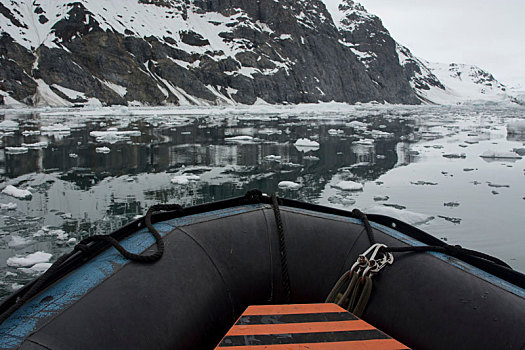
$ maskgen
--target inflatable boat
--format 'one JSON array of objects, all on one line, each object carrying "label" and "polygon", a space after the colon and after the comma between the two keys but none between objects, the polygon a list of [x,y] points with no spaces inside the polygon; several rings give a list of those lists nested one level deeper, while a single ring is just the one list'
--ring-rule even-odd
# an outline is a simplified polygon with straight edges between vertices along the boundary
[{"label": "inflatable boat", "polygon": [[[374,281],[358,311],[363,320],[409,347],[416,349],[523,349],[525,345],[525,275],[513,270],[497,259],[456,246],[452,247],[414,227],[389,217],[335,209],[266,195],[251,190],[246,196],[187,208],[167,205],[153,207],[146,216],[106,236],[97,236],[83,241],[70,253],[62,257],[42,276],[6,299],[0,306],[0,349],[213,349],[249,305],[324,303],[330,299],[340,304],[349,286],[352,274]],[[363,286],[356,296],[365,294]]]}]

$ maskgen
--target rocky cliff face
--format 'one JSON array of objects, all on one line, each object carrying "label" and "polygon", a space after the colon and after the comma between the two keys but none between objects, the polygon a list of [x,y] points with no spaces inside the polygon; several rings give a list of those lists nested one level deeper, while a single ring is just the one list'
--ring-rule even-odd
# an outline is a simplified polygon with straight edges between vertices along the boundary
[{"label": "rocky cliff face", "polygon": [[329,11],[322,0],[117,0],[109,2],[86,0],[74,2],[51,0],[13,0],[0,4],[0,103],[13,104],[67,106],[128,104],[159,105],[194,104],[198,105],[269,103],[293,103],[335,101],[351,103],[372,101],[415,104],[427,98],[418,92],[429,84],[440,89],[444,88],[420,60],[408,59],[376,16],[371,15],[361,6],[351,0],[343,0],[337,8]]},{"label": "rocky cliff face", "polygon": [[406,104],[412,104],[420,102],[411,86],[404,68],[399,62],[398,53],[395,48],[397,44],[383,25],[380,18],[367,12],[363,6],[351,0],[343,0],[338,7],[339,14],[333,14],[342,37],[342,43],[350,48],[366,68],[368,76],[382,93],[386,101],[391,102],[400,101]]}]

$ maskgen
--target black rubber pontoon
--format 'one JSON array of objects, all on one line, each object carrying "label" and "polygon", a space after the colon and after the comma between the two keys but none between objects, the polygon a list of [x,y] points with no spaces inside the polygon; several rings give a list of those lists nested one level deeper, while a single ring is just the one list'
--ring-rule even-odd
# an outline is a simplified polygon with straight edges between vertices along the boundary
[{"label": "black rubber pontoon", "polygon": [[[182,212],[162,213],[154,216],[155,227],[163,235],[165,250],[163,258],[152,264],[132,263],[104,242],[96,242],[87,249],[76,253],[46,282],[39,293],[23,305],[0,325],[0,348],[45,349],[209,349],[214,347],[248,305],[263,304],[323,302],[338,279],[370,245],[362,221],[353,217],[353,213],[281,199],[280,213],[283,222],[290,287],[290,300],[283,284],[283,270],[280,255],[281,245],[270,198],[253,196],[189,208]],[[458,252],[456,258],[440,253],[395,253],[395,262],[375,277],[371,299],[361,318],[414,349],[522,349],[525,343],[525,276],[513,270]],[[446,245],[440,241],[415,228],[391,218],[369,215],[375,238],[388,246]],[[157,249],[142,220],[133,223],[112,234],[128,251],[148,255]],[[31,286],[27,286],[0,305],[0,312],[4,312]]]}]

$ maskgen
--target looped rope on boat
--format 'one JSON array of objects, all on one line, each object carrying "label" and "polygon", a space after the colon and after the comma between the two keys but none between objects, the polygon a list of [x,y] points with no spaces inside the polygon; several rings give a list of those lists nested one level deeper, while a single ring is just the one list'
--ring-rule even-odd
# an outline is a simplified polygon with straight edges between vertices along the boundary
[{"label": "looped rope on boat", "polygon": [[[360,254],[360,257],[351,269],[342,275],[332,289],[325,302],[333,302],[347,309],[359,317],[363,314],[370,298],[372,287],[372,275],[368,274],[359,268],[359,259],[364,256]],[[384,245],[377,245],[373,230],[366,215],[358,209],[354,209],[352,213],[354,217],[362,221],[370,243],[371,247],[368,251],[374,246],[381,246],[375,251],[385,254],[405,252],[438,252],[447,254],[454,257],[471,256],[478,257],[505,267],[511,267],[499,259],[483,253],[463,248],[459,245],[423,246],[388,247]],[[358,278],[362,272],[362,278]],[[393,263],[393,259],[389,263]],[[358,267],[356,271],[353,270]]]},{"label": "looped rope on boat", "polygon": [[90,250],[89,243],[100,241],[104,241],[110,244],[118,250],[123,256],[132,261],[143,263],[151,263],[159,260],[162,256],[164,252],[164,243],[160,234],[152,225],[151,220],[153,212],[160,211],[182,211],[183,209],[180,205],[174,204],[161,204],[154,205],[148,209],[145,218],[145,223],[151,233],[155,238],[157,246],[157,251],[149,255],[140,255],[129,252],[114,238],[109,235],[96,235],[88,237],[77,244],[72,251],[58,258],[49,269],[36,280],[34,284],[7,309],[0,317],[0,325],[22,305],[39,292],[41,288],[57,271],[67,260],[77,253],[87,255]]},{"label": "looped rope on boat", "polygon": [[283,225],[279,207],[279,200],[275,193],[271,194],[272,207],[273,209],[279,237],[279,249],[281,264],[281,268],[283,283],[284,290],[286,294],[286,302],[289,302],[291,298],[291,290],[289,273],[288,268],[287,255],[286,244]]},{"label": "looped rope on boat", "polygon": [[132,261],[144,263],[150,263],[158,261],[162,256],[164,252],[164,243],[160,234],[154,227],[151,222],[151,217],[154,211],[182,211],[183,209],[180,205],[174,204],[158,204],[150,207],[147,212],[145,218],[145,223],[150,232],[154,237],[156,242],[157,248],[156,252],[149,255],[141,255],[132,253],[128,251],[122,246],[118,240],[109,235],[94,235],[86,238],[79,243],[75,249],[81,251],[86,251],[86,246],[90,243],[98,241],[104,241],[110,244],[122,255],[126,258]]}]

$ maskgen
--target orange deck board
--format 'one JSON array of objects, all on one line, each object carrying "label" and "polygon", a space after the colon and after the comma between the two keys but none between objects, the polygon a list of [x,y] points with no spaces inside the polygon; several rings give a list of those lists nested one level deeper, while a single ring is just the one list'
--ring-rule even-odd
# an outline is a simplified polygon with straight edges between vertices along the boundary
[{"label": "orange deck board", "polygon": [[293,304],[289,305],[261,305],[249,306],[219,344],[215,350],[261,350],[265,349],[274,350],[300,350],[304,349],[315,350],[386,350],[409,349],[405,345],[392,338],[335,304]]}]

